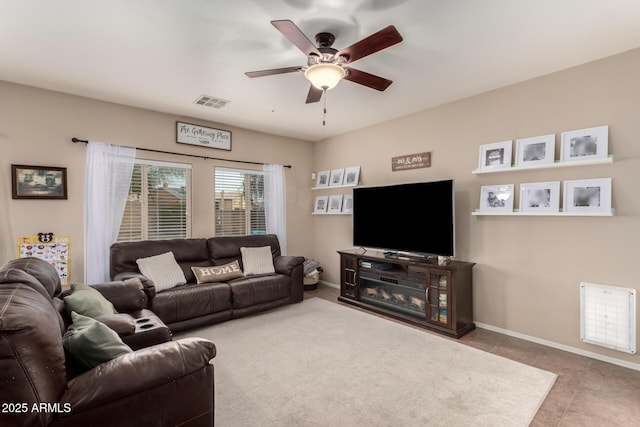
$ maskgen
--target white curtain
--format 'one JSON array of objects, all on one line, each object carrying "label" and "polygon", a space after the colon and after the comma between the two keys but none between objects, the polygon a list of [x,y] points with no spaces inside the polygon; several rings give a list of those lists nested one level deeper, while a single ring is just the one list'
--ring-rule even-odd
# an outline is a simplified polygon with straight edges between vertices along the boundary
[{"label": "white curtain", "polygon": [[116,240],[127,200],[135,158],[135,148],[121,146],[90,141],[87,147],[85,173],[84,208],[85,283],[91,284],[103,282],[110,280],[109,270],[110,264],[110,247]]},{"label": "white curtain", "polygon": [[265,216],[267,233],[277,235],[280,243],[281,251],[282,255],[286,255],[286,192],[284,165],[269,164],[265,164],[263,168],[264,172],[264,187],[265,209]]}]

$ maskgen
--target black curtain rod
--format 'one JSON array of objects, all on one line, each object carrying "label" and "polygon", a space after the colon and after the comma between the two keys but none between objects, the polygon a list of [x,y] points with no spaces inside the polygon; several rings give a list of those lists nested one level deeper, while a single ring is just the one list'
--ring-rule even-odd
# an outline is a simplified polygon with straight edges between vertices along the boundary
[{"label": "black curtain rod", "polygon": [[[246,161],[205,156],[189,154],[173,152],[153,149],[143,148],[136,148],[136,150],[158,153],[198,158],[206,160],[216,160],[228,162],[248,164],[259,165],[265,165],[265,163],[259,162]],[[86,144],[90,141],[74,137],[71,139],[73,143],[82,143]],[[283,165],[283,167],[288,168],[292,168],[292,165]]]}]

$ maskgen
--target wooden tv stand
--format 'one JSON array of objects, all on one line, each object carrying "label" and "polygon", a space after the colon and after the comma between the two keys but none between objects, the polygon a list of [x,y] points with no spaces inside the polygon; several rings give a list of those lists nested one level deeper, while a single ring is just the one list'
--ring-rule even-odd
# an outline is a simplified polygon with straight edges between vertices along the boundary
[{"label": "wooden tv stand", "polygon": [[381,252],[360,250],[339,251],[341,263],[340,269],[341,279],[339,300],[360,307],[410,323],[453,337],[458,338],[474,329],[472,301],[472,268],[476,263],[453,261],[445,266],[440,266],[435,263],[409,258],[387,257]]}]

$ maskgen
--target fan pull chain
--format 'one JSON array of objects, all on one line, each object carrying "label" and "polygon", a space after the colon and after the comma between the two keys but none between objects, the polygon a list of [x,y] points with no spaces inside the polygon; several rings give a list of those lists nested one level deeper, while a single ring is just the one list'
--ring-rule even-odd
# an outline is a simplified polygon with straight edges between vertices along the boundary
[{"label": "fan pull chain", "polygon": [[327,110],[326,105],[327,95],[327,91],[326,87],[324,88],[323,89],[323,126],[326,126],[326,118]]}]

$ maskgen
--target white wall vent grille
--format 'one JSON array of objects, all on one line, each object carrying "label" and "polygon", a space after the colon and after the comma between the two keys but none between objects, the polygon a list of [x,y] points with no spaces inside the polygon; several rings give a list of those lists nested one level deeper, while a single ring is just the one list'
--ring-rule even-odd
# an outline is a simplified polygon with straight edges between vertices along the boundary
[{"label": "white wall vent grille", "polygon": [[202,95],[193,102],[196,104],[213,108],[220,109],[226,106],[230,101],[206,95]]},{"label": "white wall vent grille", "polygon": [[580,328],[580,339],[584,342],[598,345],[633,354],[636,352],[636,293],[635,289],[624,288],[581,282],[580,287],[580,313],[581,317]]}]

